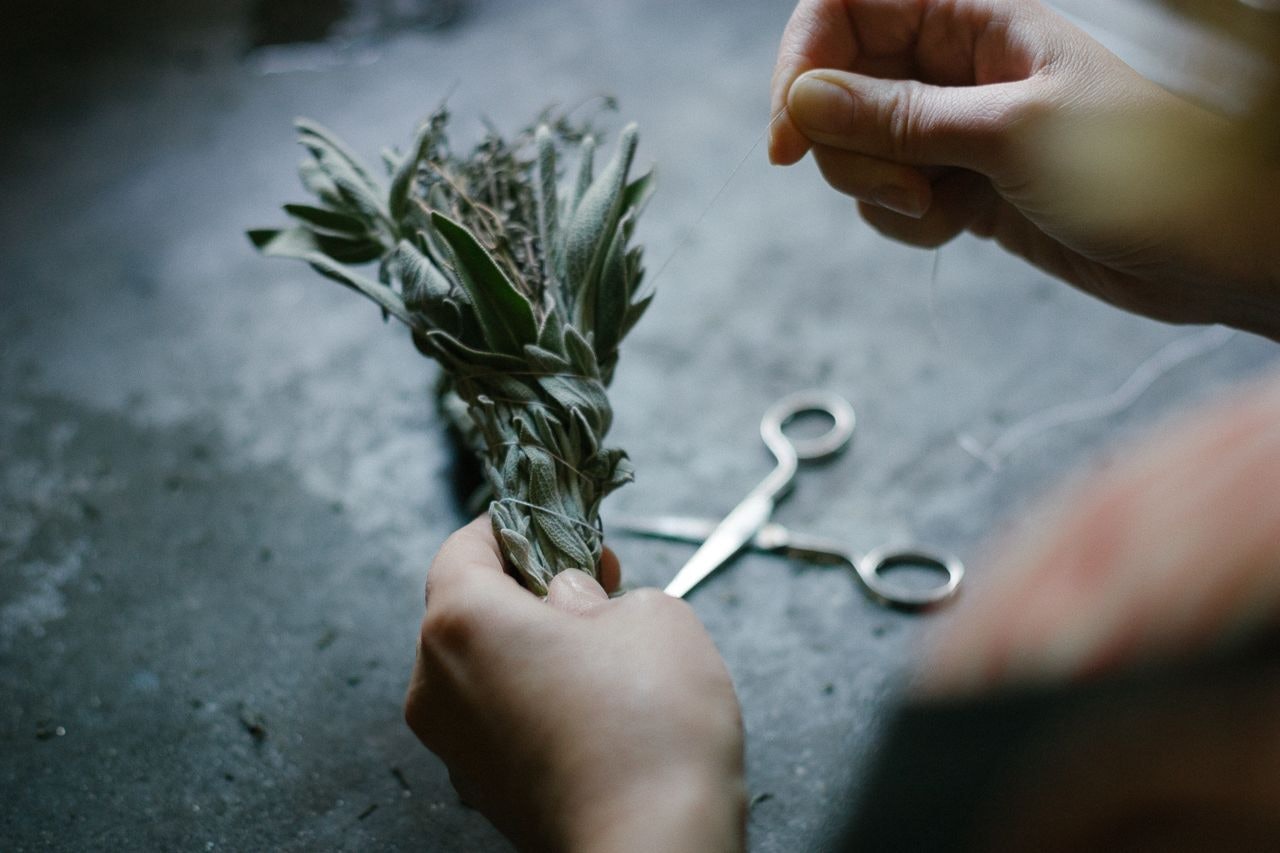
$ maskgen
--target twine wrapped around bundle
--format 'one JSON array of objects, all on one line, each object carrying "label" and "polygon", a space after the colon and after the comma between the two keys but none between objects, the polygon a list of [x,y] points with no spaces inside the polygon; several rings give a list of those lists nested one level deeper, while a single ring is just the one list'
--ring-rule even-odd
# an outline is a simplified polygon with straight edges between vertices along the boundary
[{"label": "twine wrapped around bundle", "polygon": [[[653,294],[641,292],[641,249],[630,245],[636,220],[650,192],[652,174],[628,180],[638,138],[633,125],[623,131],[614,156],[598,175],[594,174],[595,139],[590,130],[546,113],[509,143],[492,131],[466,158],[452,155],[446,135],[448,115],[442,108],[424,123],[409,154],[383,153],[390,179],[388,189],[335,136],[310,122],[298,121],[299,140],[311,155],[301,166],[302,180],[319,204],[284,206],[297,223],[289,228],[251,231],[248,236],[264,254],[303,259],[323,275],[360,292],[409,327],[418,350],[440,362],[449,377],[445,410],[459,413],[459,425],[479,452],[494,497],[489,514],[505,557],[523,585],[542,595],[554,574],[573,567],[595,575],[602,549],[598,509],[604,496],[633,477],[626,453],[603,443],[613,417],[606,390],[617,362],[619,344],[647,307]],[[580,151],[572,189],[562,193],[559,161],[567,148]],[[377,280],[354,271],[349,265],[377,261]]]}]

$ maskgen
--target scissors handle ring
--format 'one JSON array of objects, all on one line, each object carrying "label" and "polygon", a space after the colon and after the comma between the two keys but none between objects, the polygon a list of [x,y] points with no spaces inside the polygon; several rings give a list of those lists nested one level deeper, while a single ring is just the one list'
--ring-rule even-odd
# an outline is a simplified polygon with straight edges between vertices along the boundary
[{"label": "scissors handle ring", "polygon": [[[871,594],[883,604],[909,610],[923,609],[942,603],[955,595],[964,576],[964,564],[956,557],[915,547],[895,548],[877,548],[855,563],[856,570]],[[932,587],[918,590],[904,588],[885,579],[885,570],[902,565],[919,566],[945,574],[946,580]]]},{"label": "scissors handle ring", "polygon": [[[789,445],[798,460],[816,460],[835,454],[847,445],[855,430],[856,418],[852,405],[842,397],[832,392],[820,390],[807,390],[791,394],[775,402],[764,414],[761,424],[761,435],[766,444],[781,458],[777,448]],[[825,414],[833,420],[832,426],[821,435],[805,438],[792,438],[784,434],[784,427],[798,416],[813,412]]]}]

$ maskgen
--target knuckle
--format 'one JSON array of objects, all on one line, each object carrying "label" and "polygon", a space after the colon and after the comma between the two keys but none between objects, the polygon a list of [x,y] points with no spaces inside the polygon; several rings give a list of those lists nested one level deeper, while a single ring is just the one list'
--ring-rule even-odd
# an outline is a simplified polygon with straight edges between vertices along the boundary
[{"label": "knuckle", "polygon": [[899,87],[895,87],[886,98],[882,106],[885,116],[879,124],[887,130],[886,148],[892,160],[901,161],[914,160],[913,140],[917,138],[916,133],[922,121],[918,114],[920,101],[916,94],[915,83],[909,82]]},{"label": "knuckle", "polygon": [[420,632],[420,649],[425,656],[432,658],[442,651],[463,650],[470,646],[476,635],[477,629],[477,620],[471,608],[459,603],[434,602],[428,607]]}]

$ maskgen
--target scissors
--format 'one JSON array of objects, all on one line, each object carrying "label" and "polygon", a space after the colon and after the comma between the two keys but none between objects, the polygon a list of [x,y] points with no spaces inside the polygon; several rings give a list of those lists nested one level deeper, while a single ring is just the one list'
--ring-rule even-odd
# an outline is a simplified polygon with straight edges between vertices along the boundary
[{"label": "scissors", "polygon": [[[795,481],[800,462],[824,459],[842,451],[852,438],[857,418],[848,400],[825,390],[801,391],[778,400],[763,415],[760,430],[763,441],[776,459],[776,468],[721,521],[662,516],[653,518],[613,517],[612,527],[628,532],[702,544],[663,591],[681,598],[748,545],[763,550],[851,566],[873,599],[885,605],[907,609],[921,609],[944,602],[955,594],[964,575],[963,563],[954,556],[916,547],[881,547],[862,555],[835,540],[795,533],[769,520],[778,502],[788,494]],[[888,569],[907,565],[928,568],[938,573],[941,582],[923,589],[906,588],[885,578]],[[804,438],[788,438],[783,429],[798,417],[812,412],[829,416],[833,425],[821,435]]]}]

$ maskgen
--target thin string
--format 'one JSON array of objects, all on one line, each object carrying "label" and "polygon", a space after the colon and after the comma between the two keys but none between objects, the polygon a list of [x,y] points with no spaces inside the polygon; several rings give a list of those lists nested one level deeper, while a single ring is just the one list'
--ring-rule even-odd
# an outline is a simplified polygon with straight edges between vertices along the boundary
[{"label": "thin string", "polygon": [[585,528],[598,537],[602,537],[602,532],[592,525],[541,505],[532,503],[518,499],[509,497],[498,499],[497,503],[511,503],[543,512],[575,525]]},{"label": "thin string", "polygon": [[945,341],[943,340],[937,307],[937,294],[940,276],[941,245],[934,249],[932,269],[928,294],[928,310],[931,328],[935,343],[939,347],[945,349]]},{"label": "thin string", "polygon": [[[523,400],[512,398],[496,397],[489,394],[483,395],[491,402],[505,403],[518,408],[526,408],[536,406],[546,409],[551,409],[552,405],[541,400]],[[544,450],[549,456],[561,462],[567,467],[577,473],[587,482],[594,482],[584,474],[576,469],[569,463],[539,445],[514,441],[500,442],[497,446],[534,446]]]},{"label": "thin string", "polygon": [[958,433],[956,440],[960,448],[987,466],[993,472],[998,472],[1006,459],[1028,440],[1038,435],[1066,425],[1117,415],[1129,408],[1158,380],[1192,358],[1205,355],[1225,345],[1235,335],[1231,329],[1216,326],[1177,338],[1162,347],[1140,364],[1122,384],[1109,394],[1099,397],[1061,404],[1026,417],[1002,433],[986,448],[971,435]]},{"label": "thin string", "polygon": [[596,482],[590,478],[566,460],[559,456],[547,450],[544,446],[516,441],[506,441],[498,444],[499,447],[536,447],[544,452],[554,460],[560,463],[566,468],[579,476],[585,482],[593,486]]},{"label": "thin string", "polygon": [[775,123],[788,111],[785,105],[772,117],[761,134],[757,137],[750,147],[733,168],[727,177],[704,207],[694,222],[684,230],[684,234],[649,281],[648,288],[652,289],[676,255],[684,249],[693,237],[694,232],[710,212],[729,185],[767,137]]}]

